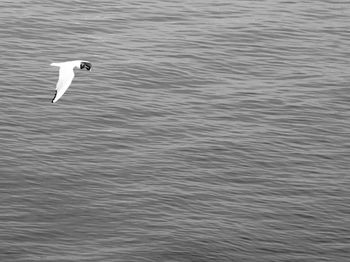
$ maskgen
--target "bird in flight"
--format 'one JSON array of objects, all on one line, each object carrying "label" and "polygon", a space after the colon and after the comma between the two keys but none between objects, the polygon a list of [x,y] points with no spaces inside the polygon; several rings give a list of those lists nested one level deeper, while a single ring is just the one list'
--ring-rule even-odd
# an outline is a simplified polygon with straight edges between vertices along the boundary
[{"label": "bird in flight", "polygon": [[84,69],[84,68],[89,71],[90,71],[92,67],[91,63],[87,61],[75,60],[76,61],[71,61],[59,63],[52,63],[49,65],[59,67],[59,78],[56,87],[56,91],[55,95],[52,100],[52,104],[58,101],[69,87],[74,77],[74,68]]}]

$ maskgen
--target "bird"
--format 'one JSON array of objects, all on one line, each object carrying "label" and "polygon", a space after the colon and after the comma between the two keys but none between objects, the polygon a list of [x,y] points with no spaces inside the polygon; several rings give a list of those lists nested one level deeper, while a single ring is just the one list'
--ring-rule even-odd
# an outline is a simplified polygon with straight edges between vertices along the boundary
[{"label": "bird", "polygon": [[89,71],[91,71],[92,65],[90,62],[86,61],[78,60],[73,60],[75,61],[70,61],[58,63],[52,63],[49,65],[59,67],[59,77],[58,81],[56,85],[56,91],[54,96],[52,100],[52,104],[58,101],[63,95],[69,87],[74,77],[74,68],[84,69],[84,68]]}]

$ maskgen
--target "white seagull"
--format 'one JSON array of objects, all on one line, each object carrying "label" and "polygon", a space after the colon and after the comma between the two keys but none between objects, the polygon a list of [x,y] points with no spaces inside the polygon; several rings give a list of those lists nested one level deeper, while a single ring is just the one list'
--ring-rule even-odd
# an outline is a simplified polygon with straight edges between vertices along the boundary
[{"label": "white seagull", "polygon": [[59,78],[56,87],[56,92],[54,98],[52,99],[52,103],[54,103],[58,101],[69,87],[74,77],[74,67],[82,69],[86,68],[86,70],[90,71],[92,67],[91,63],[87,61],[75,60],[76,61],[71,61],[59,63],[52,63],[49,65],[59,67]]}]

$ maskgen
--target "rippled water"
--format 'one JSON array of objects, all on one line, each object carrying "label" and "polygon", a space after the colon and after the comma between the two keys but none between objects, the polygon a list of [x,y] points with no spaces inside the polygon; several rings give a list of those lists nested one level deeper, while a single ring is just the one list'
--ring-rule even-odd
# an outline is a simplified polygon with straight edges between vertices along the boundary
[{"label": "rippled water", "polygon": [[[349,136],[350,122],[349,62],[350,54],[350,7],[348,3],[337,1],[227,1],[177,1],[41,1],[0,1],[1,92],[0,147],[0,261],[299,261],[347,261],[350,256],[350,181],[349,177],[350,140]],[[51,103],[58,75],[57,68],[48,66],[52,62],[62,62],[75,59],[89,60],[93,65],[93,71],[77,70],[72,86],[57,104]]]}]

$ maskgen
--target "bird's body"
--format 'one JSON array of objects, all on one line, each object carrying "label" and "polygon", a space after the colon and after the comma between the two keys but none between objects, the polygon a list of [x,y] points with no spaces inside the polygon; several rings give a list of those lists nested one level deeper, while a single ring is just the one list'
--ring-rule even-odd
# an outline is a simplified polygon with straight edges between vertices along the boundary
[{"label": "bird's body", "polygon": [[88,61],[74,60],[76,61],[71,61],[59,63],[51,63],[51,66],[56,66],[60,68],[59,71],[59,78],[56,87],[56,92],[54,98],[52,99],[52,103],[54,103],[58,101],[69,87],[74,77],[74,68],[78,68],[81,69],[85,68],[89,71],[90,71],[92,66],[91,63],[87,62]]}]

